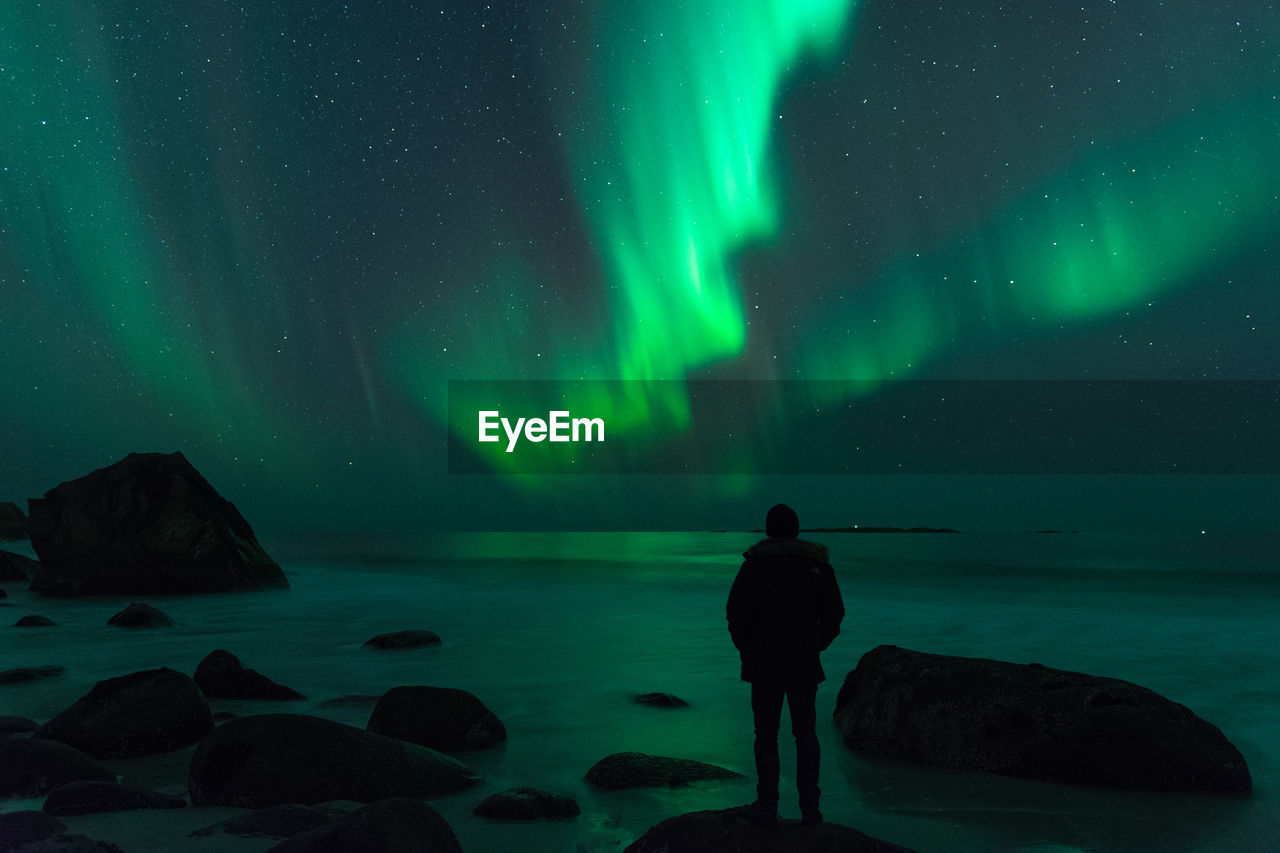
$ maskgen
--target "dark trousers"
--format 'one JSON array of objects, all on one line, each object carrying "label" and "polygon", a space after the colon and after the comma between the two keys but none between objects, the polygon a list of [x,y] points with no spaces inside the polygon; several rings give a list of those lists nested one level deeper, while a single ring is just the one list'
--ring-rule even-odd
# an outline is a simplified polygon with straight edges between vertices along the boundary
[{"label": "dark trousers", "polygon": [[780,684],[752,683],[751,701],[754,715],[755,737],[754,748],[758,780],[757,793],[759,802],[775,807],[779,799],[779,780],[780,768],[778,740],[783,699],[788,701],[792,730],[796,743],[796,780],[802,814],[817,811],[820,792],[818,784],[820,752],[816,729],[816,684],[789,686]]}]

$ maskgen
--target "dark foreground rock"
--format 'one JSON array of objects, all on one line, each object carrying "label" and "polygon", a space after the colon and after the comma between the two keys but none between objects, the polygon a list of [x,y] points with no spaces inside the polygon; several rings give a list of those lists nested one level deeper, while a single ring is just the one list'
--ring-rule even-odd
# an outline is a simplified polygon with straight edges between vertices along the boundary
[{"label": "dark foreground rock", "polygon": [[725,810],[693,812],[666,820],[656,825],[625,849],[624,853],[755,853],[911,853],[910,849],[866,835],[851,828],[836,824],[824,823],[815,827],[805,827],[798,821],[781,821],[776,828],[762,828],[745,820],[736,808]]},{"label": "dark foreground rock", "polygon": [[1176,791],[1247,792],[1252,785],[1245,759],[1217,728],[1188,710],[1150,690],[1124,681],[1031,665],[920,653],[884,645],[865,654],[839,691],[835,719],[847,747],[881,756],[929,764],[995,772],[1010,776],[1107,787]]},{"label": "dark foreground rock", "polygon": [[16,553],[0,549],[0,581],[25,583],[31,579],[39,568],[39,563],[35,560]]},{"label": "dark foreground rock", "polygon": [[515,788],[492,795],[477,805],[472,812],[477,816],[492,820],[525,821],[548,820],[570,820],[580,815],[580,806],[572,798],[531,788]]},{"label": "dark foreground rock", "polygon": [[30,589],[48,595],[195,593],[245,589],[288,588],[288,583],[278,564],[263,551],[249,525],[230,502],[223,499],[181,454],[136,453],[115,464],[53,488],[41,499],[29,500],[31,542],[41,562]]},{"label": "dark foreground rock", "polygon": [[297,836],[270,848],[269,853],[462,853],[462,849],[451,827],[435,809],[420,800],[405,798],[389,798],[365,806],[338,823]]},{"label": "dark foreground rock", "polygon": [[504,724],[474,695],[464,690],[427,686],[399,686],[383,695],[373,710],[367,725],[369,731],[401,739],[442,751],[479,749],[491,746],[507,738]]},{"label": "dark foreground rock", "polygon": [[612,790],[634,787],[657,786],[674,786],[696,781],[741,778],[741,774],[718,766],[687,759],[661,757],[635,752],[624,752],[610,755],[596,763],[586,774],[586,781],[597,787]]},{"label": "dark foreground rock", "polygon": [[174,625],[174,620],[162,611],[148,604],[141,602],[134,602],[122,611],[115,614],[108,619],[108,625],[129,628],[143,628],[166,627]]},{"label": "dark foreground rock", "polygon": [[38,797],[66,783],[84,780],[114,782],[115,773],[81,751],[61,743],[25,737],[2,737],[0,741],[0,798],[15,797]]},{"label": "dark foreground rock", "polygon": [[0,502],[0,540],[16,540],[27,539],[29,535],[28,518],[17,505],[11,502]]},{"label": "dark foreground rock", "polygon": [[22,667],[0,671],[0,685],[22,683],[60,676],[65,672],[65,667],[54,665],[33,667]]},{"label": "dark foreground rock", "polygon": [[351,813],[330,807],[308,806],[293,803],[278,805],[236,816],[191,832],[191,837],[204,837],[218,833],[222,833],[251,838],[263,837],[279,839],[287,839],[309,831],[329,826],[347,817]]},{"label": "dark foreground rock", "polygon": [[396,632],[378,635],[366,641],[363,646],[381,649],[410,649],[441,645],[441,638],[433,632],[424,630],[405,630]]},{"label": "dark foreground rock", "polygon": [[214,728],[208,702],[193,680],[184,674],[162,667],[98,682],[91,691],[40,729],[36,737],[67,743],[96,758],[123,758],[158,754],[182,748],[198,741]]},{"label": "dark foreground rock", "polygon": [[22,617],[16,621],[15,627],[31,628],[36,627],[50,627],[57,624],[46,616],[35,614]]},{"label": "dark foreground rock", "polygon": [[65,824],[53,817],[39,811],[27,810],[0,814],[0,853],[11,850],[24,844],[62,834],[66,828]]},{"label": "dark foreground rock", "polygon": [[13,853],[125,853],[119,847],[109,842],[96,841],[86,836],[78,834],[62,834],[25,844],[13,849]]},{"label": "dark foreground rock", "polygon": [[429,797],[462,790],[482,781],[474,771],[457,760],[422,746],[313,716],[289,714],[243,716],[222,725],[200,742],[190,764],[189,789],[194,805],[227,805],[255,808],[287,803],[313,804],[333,800],[349,800],[367,803],[390,797]]},{"label": "dark foreground rock", "polygon": [[167,809],[184,808],[188,804],[181,798],[163,794],[150,790],[101,781],[79,781],[60,786],[49,793],[42,808],[44,812],[58,816],[69,816],[140,809]]},{"label": "dark foreground rock", "polygon": [[297,700],[307,698],[297,691],[276,682],[254,670],[246,668],[236,656],[225,650],[218,649],[212,652],[201,661],[194,674],[194,680],[207,697],[274,700]]}]

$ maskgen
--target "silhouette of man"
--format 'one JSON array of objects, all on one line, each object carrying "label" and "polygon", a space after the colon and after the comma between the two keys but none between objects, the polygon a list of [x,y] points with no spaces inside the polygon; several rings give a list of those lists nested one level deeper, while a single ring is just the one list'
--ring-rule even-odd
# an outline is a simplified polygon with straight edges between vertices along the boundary
[{"label": "silhouette of man", "polygon": [[818,658],[838,634],[844,611],[843,601],[824,545],[800,539],[797,513],[783,503],[769,509],[766,521],[766,537],[749,548],[731,589],[726,608],[730,635],[742,658],[741,679],[750,683],[755,732],[754,749],[758,780],[756,802],[743,808],[747,818],[765,825],[777,824],[780,770],[778,737],[783,699],[787,700],[796,747],[796,778],[803,823],[814,826],[823,820],[819,807],[819,744],[816,733],[816,689],[825,676]]}]

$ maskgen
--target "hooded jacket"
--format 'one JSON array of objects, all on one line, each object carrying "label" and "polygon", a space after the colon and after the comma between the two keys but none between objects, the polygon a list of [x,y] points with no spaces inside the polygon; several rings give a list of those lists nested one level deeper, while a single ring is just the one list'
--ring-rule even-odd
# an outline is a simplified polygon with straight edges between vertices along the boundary
[{"label": "hooded jacket", "polygon": [[795,538],[770,539],[758,542],[742,554],[745,558],[731,589],[726,609],[729,631],[741,656],[743,681],[790,685],[815,684],[825,679],[818,655],[837,637],[844,614],[843,601],[824,545]]}]

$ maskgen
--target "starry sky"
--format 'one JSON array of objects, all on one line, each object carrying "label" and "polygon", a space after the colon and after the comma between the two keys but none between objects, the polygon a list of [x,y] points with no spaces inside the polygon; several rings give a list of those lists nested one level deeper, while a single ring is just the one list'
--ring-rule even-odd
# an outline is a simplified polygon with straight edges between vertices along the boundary
[{"label": "starry sky", "polygon": [[[698,476],[450,474],[447,383],[451,380],[624,379],[642,391],[603,400],[598,414],[617,424],[684,410],[680,379],[822,380],[820,405],[841,404],[860,383],[899,380],[1280,380],[1280,9],[1269,3],[1223,1],[929,4],[816,0],[481,3],[173,3],[91,1],[4,5],[0,19],[0,500],[21,500],[136,451],[181,451],[260,530],[751,527],[777,499],[794,504],[807,524],[926,524],[974,529],[1280,529],[1280,481],[1273,471],[1226,475],[816,475],[750,471]],[[781,447],[813,441],[801,426],[764,411],[768,440]]]}]

